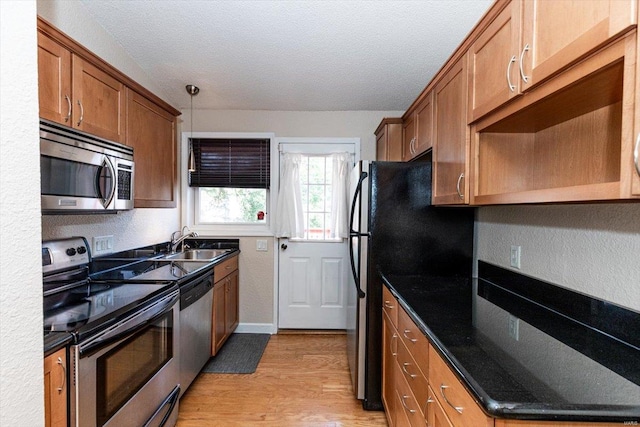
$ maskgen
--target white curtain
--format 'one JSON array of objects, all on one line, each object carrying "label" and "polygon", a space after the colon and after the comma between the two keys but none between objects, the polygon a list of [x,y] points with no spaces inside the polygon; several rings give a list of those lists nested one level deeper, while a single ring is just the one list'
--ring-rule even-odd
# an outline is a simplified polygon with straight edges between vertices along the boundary
[{"label": "white curtain", "polygon": [[300,184],[300,166],[302,159],[302,155],[295,153],[284,153],[282,159],[280,185],[277,203],[277,217],[275,223],[275,231],[276,237],[293,238],[304,238],[304,219],[302,207],[302,200]]},{"label": "white curtain", "polygon": [[344,239],[348,237],[348,199],[347,189],[348,181],[351,165],[351,154],[346,152],[341,153],[334,153],[331,155],[332,161],[332,172],[333,170],[332,183],[331,222],[330,227],[331,233],[330,238],[339,238]]}]

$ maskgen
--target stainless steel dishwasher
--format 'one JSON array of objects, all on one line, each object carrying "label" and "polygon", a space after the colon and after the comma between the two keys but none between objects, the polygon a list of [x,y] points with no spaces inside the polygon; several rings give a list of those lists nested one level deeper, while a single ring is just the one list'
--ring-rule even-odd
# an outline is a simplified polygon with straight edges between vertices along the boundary
[{"label": "stainless steel dishwasher", "polygon": [[183,394],[210,358],[211,350],[212,320],[213,287],[213,271],[194,279],[180,286],[180,348],[179,352],[180,358],[180,378],[181,388],[180,397]]}]

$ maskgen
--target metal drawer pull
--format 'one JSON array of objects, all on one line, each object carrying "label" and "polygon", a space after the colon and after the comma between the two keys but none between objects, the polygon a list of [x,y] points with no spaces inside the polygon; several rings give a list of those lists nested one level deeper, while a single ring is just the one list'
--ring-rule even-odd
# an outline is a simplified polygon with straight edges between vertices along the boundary
[{"label": "metal drawer pull", "polygon": [[513,55],[510,60],[508,64],[507,70],[507,74],[506,75],[509,88],[510,91],[513,92],[515,91],[515,85],[512,84],[510,76],[511,72],[511,67],[514,62],[516,62],[517,59],[515,55]]},{"label": "metal drawer pull", "polygon": [[407,339],[411,341],[413,343],[417,342],[417,339],[415,338],[411,338],[407,336],[407,333],[411,333],[411,330],[407,329],[406,328],[403,332],[403,336]]},{"label": "metal drawer pull", "polygon": [[411,374],[411,373],[407,371],[406,367],[411,365],[410,363],[404,362],[402,368],[405,374],[409,375],[412,379],[417,377],[417,374]]},{"label": "metal drawer pull", "polygon": [[411,396],[405,395],[403,395],[401,400],[402,404],[403,405],[405,409],[411,413],[415,413],[416,411],[417,410],[413,410],[408,407],[405,402],[405,399],[409,398]]},{"label": "metal drawer pull", "polygon": [[446,403],[453,408],[459,413],[462,414],[464,408],[462,407],[457,407],[452,404],[447,398],[444,391],[446,389],[450,387],[443,384],[441,384],[440,389],[441,395]]},{"label": "metal drawer pull", "polygon": [[[394,331],[392,338],[391,347],[391,353],[393,357],[397,356],[397,340],[398,336]],[[395,341],[396,347],[394,352],[393,345]]]},{"label": "metal drawer pull", "polygon": [[524,74],[523,63],[523,59],[524,55],[530,48],[528,42],[524,47],[521,53],[520,58],[519,67],[522,80],[526,83],[528,82],[528,78],[529,77]]},{"label": "metal drawer pull", "polygon": [[640,135],[639,133],[636,142],[634,152],[634,161],[636,170],[638,174],[639,176],[640,174]]},{"label": "metal drawer pull", "polygon": [[68,122],[71,117],[72,111],[72,103],[69,96],[65,94],[65,98],[67,102],[68,106],[68,113],[66,117],[64,119],[65,122]]},{"label": "metal drawer pull", "polygon": [[60,394],[64,389],[66,381],[66,368],[60,356],[57,359],[57,364],[62,368],[63,374],[62,379],[62,383],[57,389],[57,390]]},{"label": "metal drawer pull", "polygon": [[385,300],[384,303],[384,307],[389,309],[393,309],[394,307],[390,302]]},{"label": "metal drawer pull", "polygon": [[80,108],[81,112],[80,111],[80,116],[79,120],[77,124],[77,126],[80,126],[83,120],[84,114],[84,109],[82,105],[80,100],[78,100],[78,104]]},{"label": "metal drawer pull", "polygon": [[461,182],[464,177],[464,172],[460,174],[457,181],[456,188],[458,196],[462,199],[464,199],[464,196],[461,191]]}]

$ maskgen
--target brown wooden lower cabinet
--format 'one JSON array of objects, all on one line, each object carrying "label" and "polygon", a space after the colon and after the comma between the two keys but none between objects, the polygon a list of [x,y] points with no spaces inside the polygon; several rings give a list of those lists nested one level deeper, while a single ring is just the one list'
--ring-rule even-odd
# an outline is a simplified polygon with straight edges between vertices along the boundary
[{"label": "brown wooden lower cabinet", "polygon": [[68,417],[67,410],[68,389],[67,384],[67,374],[66,347],[48,356],[44,360],[45,417],[45,427],[67,426]]},{"label": "brown wooden lower cabinet", "polygon": [[234,332],[239,322],[239,283],[238,256],[235,256],[222,262],[214,267],[213,313],[212,316],[212,344],[211,355],[215,356],[231,334]]},{"label": "brown wooden lower cabinet", "polygon": [[383,342],[382,395],[388,423],[390,427],[418,426],[437,427],[611,427],[621,424],[514,420],[504,419],[496,419],[487,415],[424,335],[386,287],[383,290]]}]

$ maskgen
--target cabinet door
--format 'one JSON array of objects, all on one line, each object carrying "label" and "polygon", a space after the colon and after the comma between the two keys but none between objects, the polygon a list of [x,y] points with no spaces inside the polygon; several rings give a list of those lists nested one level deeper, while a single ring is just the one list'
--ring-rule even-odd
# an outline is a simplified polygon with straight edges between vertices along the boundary
[{"label": "cabinet door", "polygon": [[166,208],[172,208],[176,206],[177,168],[175,117],[146,98],[133,91],[127,89],[127,133],[126,144],[134,148],[135,172],[135,184],[134,195],[136,208],[147,208],[151,207]]},{"label": "cabinet door", "polygon": [[226,324],[225,306],[226,288],[225,284],[226,280],[222,280],[214,283],[213,298],[212,341],[212,350],[211,354],[212,356],[216,355],[226,338],[225,330]]},{"label": "cabinet door", "polygon": [[416,139],[414,145],[414,151],[413,158],[425,152],[433,146],[433,94],[431,91],[416,109]]},{"label": "cabinet door", "polygon": [[382,343],[383,347],[382,362],[382,400],[386,413],[389,426],[394,427],[396,414],[395,402],[395,380],[394,376],[398,342],[398,336],[393,326],[386,313],[383,313],[383,336]]},{"label": "cabinet door", "polygon": [[429,385],[429,397],[427,403],[427,408],[426,413],[427,423],[428,427],[453,427],[450,421],[446,415],[442,407],[435,396],[435,394]]},{"label": "cabinet door", "polygon": [[48,356],[44,360],[44,377],[45,399],[45,427],[67,427],[67,382],[68,382],[66,370],[66,348],[64,348]]},{"label": "cabinet door", "polygon": [[416,116],[413,112],[403,123],[402,158],[403,161],[407,161],[412,159],[414,150],[413,147],[415,142],[416,134],[416,123],[415,125]]},{"label": "cabinet door", "polygon": [[376,136],[376,160],[381,161],[388,161],[387,144],[387,126],[384,126]]},{"label": "cabinet door", "polygon": [[522,46],[520,54],[523,78],[523,91],[536,84],[605,43],[610,39],[636,23],[635,9],[637,5],[637,0],[567,0],[559,1],[537,0],[524,0]]},{"label": "cabinet door", "polygon": [[39,113],[40,117],[66,125],[71,126],[72,99],[71,86],[71,52],[39,31],[38,36],[38,71]]},{"label": "cabinet door", "polygon": [[[640,42],[636,41],[636,69],[635,106],[634,116],[635,126],[635,131],[633,135],[633,151],[631,155],[633,164],[632,166],[631,191],[632,195],[640,196],[640,59]],[[640,10],[638,10],[639,16],[640,14]],[[623,154],[623,160],[624,158],[624,152]]]},{"label": "cabinet door", "polygon": [[73,101],[73,126],[84,131],[116,142],[125,143],[125,86],[120,82],[95,66],[76,55],[72,55],[72,65],[73,75],[72,79]]},{"label": "cabinet door", "polygon": [[466,119],[467,107],[467,87],[466,56],[462,56],[443,77],[436,85],[434,95],[434,111],[435,137],[433,163],[433,204],[464,204],[469,202],[468,179],[468,149],[469,133]]},{"label": "cabinet door", "polygon": [[505,8],[485,30],[469,49],[469,76],[470,84],[468,105],[469,109],[468,119],[469,123],[501,105],[520,93],[520,80],[518,64],[518,57],[520,42],[520,1],[514,0],[508,4]]},{"label": "cabinet door", "polygon": [[238,302],[239,290],[239,274],[237,269],[225,279],[227,281],[226,286],[225,315],[226,319],[225,332],[228,337],[236,328],[239,322],[239,306]]}]

